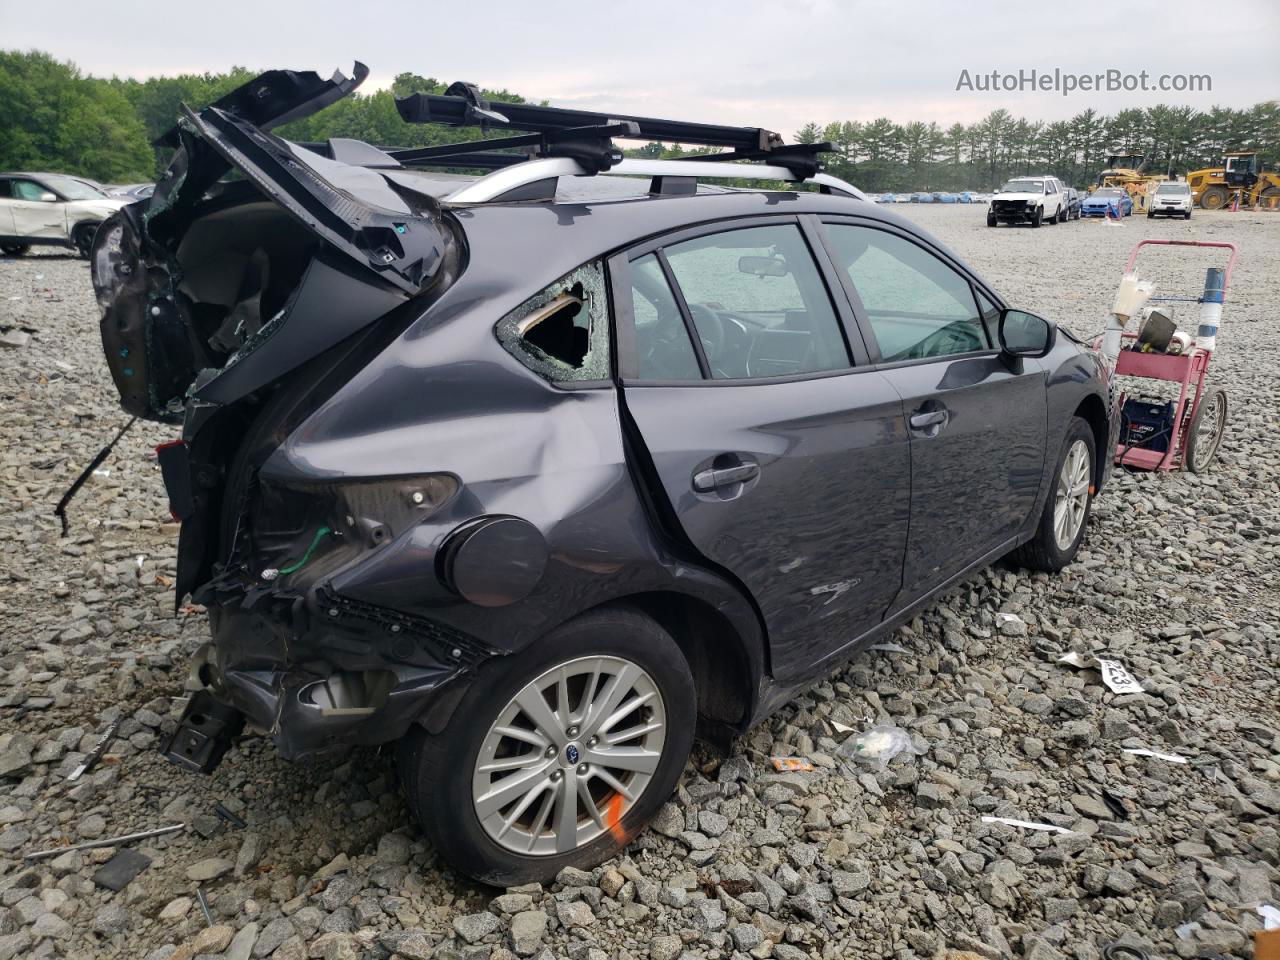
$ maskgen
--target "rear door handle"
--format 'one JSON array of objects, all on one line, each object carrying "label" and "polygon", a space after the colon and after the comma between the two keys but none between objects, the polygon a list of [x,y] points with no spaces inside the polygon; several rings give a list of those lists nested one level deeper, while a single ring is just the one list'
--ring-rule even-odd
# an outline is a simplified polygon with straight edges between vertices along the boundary
[{"label": "rear door handle", "polygon": [[931,427],[945,425],[949,419],[949,414],[944,409],[913,414],[910,419],[912,429],[922,430]]},{"label": "rear door handle", "polygon": [[747,482],[757,477],[760,472],[759,464],[752,462],[744,462],[734,466],[701,470],[693,476],[693,490],[704,493]]}]

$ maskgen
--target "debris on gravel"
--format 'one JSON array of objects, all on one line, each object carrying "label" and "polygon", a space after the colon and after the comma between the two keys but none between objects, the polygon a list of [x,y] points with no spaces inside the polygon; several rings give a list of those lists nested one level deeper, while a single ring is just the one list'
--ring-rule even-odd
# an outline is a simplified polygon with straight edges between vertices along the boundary
[{"label": "debris on gravel", "polygon": [[[897,645],[860,654],[735,742],[727,759],[699,747],[674,798],[623,856],[591,871],[564,870],[553,884],[486,890],[447,871],[407,816],[391,761],[369,750],[291,766],[263,738],[247,734],[209,778],[170,767],[156,751],[181,713],[187,657],[206,636],[200,610],[173,605],[176,538],[151,450],[175,429],[140,422],[82,489],[63,537],[52,505],[123,420],[98,344],[98,318],[85,261],[52,254],[0,260],[2,450],[0,596],[0,958],[318,960],[605,960],[894,958],[1097,960],[1116,941],[1161,957],[1249,956],[1261,905],[1280,903],[1280,310],[1280,216],[1198,212],[1190,222],[1067,223],[1036,231],[983,226],[980,206],[907,211],[968,260],[1014,305],[1048,316],[1083,337],[1100,330],[1128,249],[1143,235],[1228,239],[1242,246],[1210,375],[1232,401],[1221,457],[1209,474],[1117,474],[1100,500],[1079,560],[1054,577],[1001,563],[960,583],[890,638]],[[881,723],[906,730],[912,746],[885,766],[839,762],[841,744]],[[1179,254],[1153,258],[1149,272],[1169,292],[1199,292],[1205,260]],[[1113,694],[1093,665],[1076,670],[1057,662],[1067,652],[1119,661],[1141,683],[1142,693]],[[183,823],[178,833],[26,861],[27,853]],[[75,782],[66,779],[117,720],[116,734],[99,763]],[[805,758],[813,771],[775,772],[770,757]],[[32,296],[37,271],[62,301]]]}]

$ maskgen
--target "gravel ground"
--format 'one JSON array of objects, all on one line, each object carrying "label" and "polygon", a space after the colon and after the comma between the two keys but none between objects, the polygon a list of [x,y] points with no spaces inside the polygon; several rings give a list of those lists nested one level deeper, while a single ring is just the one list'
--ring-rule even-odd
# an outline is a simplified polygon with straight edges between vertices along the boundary
[{"label": "gravel ground", "polygon": [[[154,750],[178,716],[186,655],[205,634],[198,613],[171,614],[175,543],[151,449],[173,431],[140,423],[80,494],[65,538],[50,510],[70,481],[123,419],[99,353],[96,312],[84,262],[52,254],[0,261],[1,454],[0,589],[0,957],[237,958],[540,958],[668,960],[684,957],[1074,958],[1093,960],[1113,940],[1141,946],[1155,957],[1251,954],[1257,902],[1280,902],[1280,564],[1280,325],[1280,215],[1196,213],[1194,220],[986,229],[980,207],[899,207],[965,255],[1013,302],[1086,334],[1101,328],[1128,247],[1143,235],[1235,240],[1243,249],[1211,372],[1234,403],[1220,462],[1210,475],[1120,475],[1097,505],[1087,545],[1076,564],[1054,578],[1000,565],[968,580],[891,639],[903,649],[864,653],[735,744],[732,757],[695,756],[675,800],[622,857],[590,873],[566,871],[553,886],[490,891],[447,872],[407,818],[389,758],[370,752],[300,765],[283,763],[264,739],[246,738],[209,779],[170,767]],[[132,846],[150,863],[119,893],[95,883],[95,871],[119,852],[111,847],[24,864],[26,852],[182,822],[184,832]],[[888,764],[839,767],[837,723],[861,731],[880,721],[906,728],[917,751]],[[1096,673],[1055,663],[1068,650],[1114,656],[1143,683],[1143,694],[1112,695]],[[75,784],[65,778],[115,718],[120,731],[103,763]],[[1179,289],[1196,294],[1204,272],[1192,259],[1151,260],[1178,267]],[[774,774],[770,755],[805,755],[814,772]],[[1071,832],[1046,832],[982,821],[985,815],[1043,822]],[[1123,752],[1136,746],[1184,756],[1187,765]],[[213,815],[216,802],[244,821],[241,827]],[[206,891],[212,925],[194,898]]]}]

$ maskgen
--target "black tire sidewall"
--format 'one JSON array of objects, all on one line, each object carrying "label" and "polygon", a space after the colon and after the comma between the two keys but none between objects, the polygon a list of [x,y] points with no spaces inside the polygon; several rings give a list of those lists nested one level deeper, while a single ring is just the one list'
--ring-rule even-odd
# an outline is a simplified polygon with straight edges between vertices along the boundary
[{"label": "black tire sidewall", "polygon": [[[1088,423],[1080,417],[1073,417],[1055,462],[1054,470],[1049,478],[1049,487],[1041,519],[1033,543],[1055,570],[1065,567],[1074,559],[1085,537],[1092,508],[1094,479],[1097,474],[1097,454],[1093,432]],[[1084,440],[1090,457],[1090,492],[1081,526],[1069,548],[1064,550],[1058,546],[1054,530],[1054,508],[1058,481],[1069,450],[1076,440]]]},{"label": "black tire sidewall", "polygon": [[[534,880],[547,881],[566,866],[590,867],[612,855],[637,835],[672,794],[691,750],[696,722],[696,694],[687,662],[675,641],[654,620],[626,607],[611,607],[587,613],[564,624],[520,653],[488,663],[462,698],[445,730],[435,738],[418,728],[408,736],[421,740],[433,739],[442,756],[435,770],[446,775],[432,777],[432,768],[409,760],[401,773],[416,804],[423,827],[443,857],[459,871],[482,882],[501,887]],[[525,857],[499,846],[487,835],[474,812],[471,781],[476,757],[496,714],[530,680],[556,664],[577,656],[617,655],[643,667],[663,695],[668,734],[660,763],[644,793],[618,823],[622,842],[610,831],[566,855]],[[415,755],[412,740],[401,758]]]}]

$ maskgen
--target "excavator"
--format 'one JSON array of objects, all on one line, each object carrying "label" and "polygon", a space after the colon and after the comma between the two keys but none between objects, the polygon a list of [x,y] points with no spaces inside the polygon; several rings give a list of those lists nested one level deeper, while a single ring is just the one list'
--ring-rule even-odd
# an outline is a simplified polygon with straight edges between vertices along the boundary
[{"label": "excavator", "polygon": [[1098,175],[1095,185],[1090,188],[1090,192],[1107,187],[1124,189],[1129,193],[1134,203],[1135,210],[1143,206],[1142,199],[1156,187],[1165,178],[1145,173],[1147,162],[1143,154],[1113,154],[1108,156],[1107,165]]},{"label": "excavator", "polygon": [[1256,151],[1225,152],[1222,166],[1202,169],[1190,172],[1187,177],[1195,201],[1202,209],[1211,210],[1221,209],[1237,197],[1241,207],[1263,206],[1280,209],[1280,174],[1263,171]]}]

